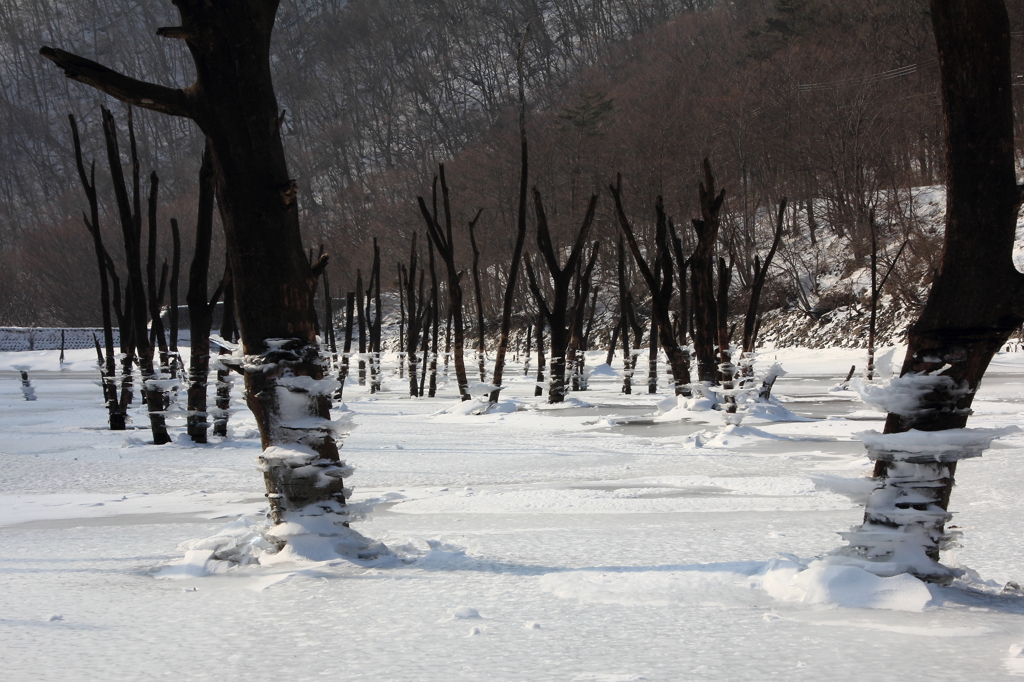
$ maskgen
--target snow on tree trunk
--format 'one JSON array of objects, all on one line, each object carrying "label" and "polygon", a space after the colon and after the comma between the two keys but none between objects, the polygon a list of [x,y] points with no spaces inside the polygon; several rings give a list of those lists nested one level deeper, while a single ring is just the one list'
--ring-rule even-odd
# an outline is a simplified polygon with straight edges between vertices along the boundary
[{"label": "snow on tree trunk", "polygon": [[883,386],[868,384],[861,387],[864,398],[889,412],[883,435],[864,438],[880,486],[868,501],[863,525],[851,532],[849,552],[867,559],[875,573],[905,570],[941,583],[953,578],[957,572],[938,563],[940,551],[950,538],[945,529],[958,460],[979,455],[997,432],[965,429],[974,397],[991,358],[1024,319],[1024,276],[1015,269],[1012,258],[1017,218],[1023,190],[1016,184],[1009,21],[1005,6],[997,0],[931,0],[931,14],[939,55],[946,148],[947,209],[943,253],[925,309],[908,333],[908,349],[900,377]]}]

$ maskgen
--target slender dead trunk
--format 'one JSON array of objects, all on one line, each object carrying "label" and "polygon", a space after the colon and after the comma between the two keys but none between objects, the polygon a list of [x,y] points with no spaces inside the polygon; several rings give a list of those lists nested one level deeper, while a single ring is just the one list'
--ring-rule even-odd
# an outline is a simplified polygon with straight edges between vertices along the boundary
[{"label": "slender dead trunk", "polygon": [[[525,124],[525,103],[523,65],[523,58],[525,43],[529,29],[528,25],[520,42],[517,58],[517,69],[519,88],[519,122],[520,144],[520,183],[517,210],[517,234],[507,278],[503,303],[501,323],[496,350],[492,384],[498,388],[502,385],[504,367],[509,339],[516,289],[527,229],[526,222],[528,183],[528,148]],[[497,403],[500,391],[494,390],[489,397],[490,403]]]},{"label": "slender dead trunk", "polygon": [[367,341],[363,283],[360,270],[357,270],[356,289],[356,306],[358,329],[358,346],[359,350],[358,369],[358,384],[362,386],[366,385],[366,365],[365,360]]},{"label": "slender dead trunk", "polygon": [[349,374],[352,336],[353,326],[353,318],[355,303],[355,292],[348,292],[346,296],[346,305],[345,332],[341,362],[338,379],[339,385],[334,397],[337,400],[342,400],[344,386]]},{"label": "slender dead trunk", "polygon": [[108,412],[108,423],[111,430],[126,430],[126,413],[118,399],[109,281],[106,262],[108,258],[102,240],[99,224],[98,200],[95,183],[95,161],[92,161],[90,175],[86,174],[77,124],[74,116],[69,114],[68,118],[71,126],[77,171],[89,204],[89,216],[83,215],[83,220],[92,237],[100,277],[100,298],[103,329],[105,356],[100,352],[97,339],[98,358],[105,404]]},{"label": "slender dead trunk", "polygon": [[440,316],[439,285],[436,271],[434,247],[432,242],[428,240],[430,278],[431,282],[431,294],[430,299],[431,313],[431,350],[429,366],[429,375],[430,373],[428,396],[435,397],[437,386],[437,368],[439,337],[439,320]]},{"label": "slender dead trunk", "polygon": [[476,220],[469,223],[469,233],[473,255],[472,264],[472,274],[474,285],[478,338],[476,346],[476,358],[481,383],[486,382],[485,365],[485,353],[486,331],[483,308],[483,299],[479,271],[479,264],[480,252],[476,242],[475,233]]},{"label": "slender dead trunk", "polygon": [[[374,259],[370,279],[370,287],[374,289],[373,301],[375,308],[375,315],[369,327],[370,337],[371,367],[371,393],[376,393],[380,391],[382,378],[381,367],[382,299],[380,280],[380,253],[376,237],[373,239],[374,249]],[[368,289],[367,296],[367,308],[369,311],[370,294]]]},{"label": "slender dead trunk", "polygon": [[398,354],[399,376],[400,379],[404,378],[405,328],[406,323],[405,306],[405,292],[402,283],[402,264],[398,262],[397,269],[399,283],[398,286],[400,309],[399,324],[399,350]]},{"label": "slender dead trunk", "polygon": [[551,331],[550,351],[550,379],[548,395],[549,403],[563,403],[566,393],[565,375],[566,355],[570,339],[569,299],[571,287],[594,217],[598,195],[592,195],[579,232],[564,266],[560,265],[550,234],[540,192],[533,188],[537,226],[537,243],[547,268],[548,274],[553,284],[554,296],[550,306],[546,303],[535,278],[530,261],[526,260],[529,285],[534,298]]},{"label": "slender dead trunk", "polygon": [[224,280],[208,301],[207,286],[212,236],[214,201],[214,184],[209,145],[204,151],[199,177],[199,204],[196,228],[195,251],[189,273],[189,286],[186,298],[189,313],[190,331],[190,353],[189,384],[187,392],[187,433],[195,443],[206,443],[208,426],[207,401],[208,378],[210,367],[210,335],[216,303],[224,287]]},{"label": "slender dead trunk", "polygon": [[625,249],[623,236],[620,234],[618,253],[618,281],[620,318],[619,322],[623,347],[623,382],[622,393],[628,395],[632,393],[632,377],[634,362],[630,347],[629,338],[630,296],[629,298],[626,282]]},{"label": "slender dead trunk", "polygon": [[[215,408],[211,412],[214,418],[213,423],[213,435],[226,438],[228,434],[227,429],[230,413],[231,390],[233,386],[234,378],[229,367],[219,360],[231,355],[231,351],[227,348],[222,346],[218,353]],[[220,335],[223,340],[231,343],[235,341],[237,329],[234,311],[234,289],[230,261],[227,261],[222,279],[223,285],[223,305]]]},{"label": "slender dead trunk", "polygon": [[[456,267],[452,229],[450,198],[443,164],[439,164],[439,177],[441,186],[445,225],[443,231],[438,221],[436,195],[437,178],[435,178],[433,197],[433,215],[428,209],[422,197],[417,197],[421,213],[426,223],[428,235],[446,265],[448,294],[454,344],[453,351],[459,393],[463,401],[471,399],[469,391],[464,358],[464,327],[462,315],[462,301],[461,274]],[[475,224],[481,213],[481,208],[470,224]]]},{"label": "slender dead trunk", "polygon": [[[131,114],[129,109],[129,133],[132,168],[133,198],[129,200],[120,158],[115,121],[111,113],[104,108],[102,112],[108,160],[124,239],[130,294],[126,294],[126,306],[130,306],[132,329],[131,337],[140,369],[144,395],[146,400],[154,444],[165,444],[171,440],[167,431],[164,413],[163,395],[155,383],[146,383],[156,378],[153,360],[154,349],[150,341],[147,328],[147,299],[142,277],[140,247],[142,222],[139,181],[139,166]],[[151,217],[155,221],[155,202],[156,182],[154,178],[151,194]]]},{"label": "slender dead trunk", "polygon": [[[785,216],[785,196],[778,204],[778,211],[775,221],[775,234],[763,264],[759,255],[754,255],[754,280],[751,284],[751,301],[746,307],[746,314],[743,318],[743,339],[740,347],[743,356],[754,352],[754,348],[757,343],[758,322],[760,318],[759,311],[761,304],[761,293],[768,278],[768,269],[782,239],[783,220]],[[749,364],[743,366],[747,372],[752,369]]]},{"label": "slender dead trunk", "polygon": [[530,370],[530,366],[532,355],[533,325],[531,322],[527,327],[525,342],[525,352],[523,366],[523,376],[529,376]]},{"label": "slender dead trunk", "polygon": [[544,327],[543,316],[539,313],[538,319],[535,325],[536,332],[538,359],[538,366],[534,396],[537,397],[543,395],[543,386],[545,379],[544,371],[545,367],[545,363],[544,336],[543,331]]},{"label": "slender dead trunk", "polygon": [[730,331],[728,325],[728,295],[731,282],[733,264],[728,262],[721,256],[718,260],[717,331],[719,355],[718,369],[724,394],[725,411],[729,413],[735,413],[737,409],[736,397],[729,392],[735,389],[735,378],[737,374],[737,366],[732,362],[730,346]]},{"label": "slender dead trunk", "polygon": [[699,192],[702,217],[692,221],[698,240],[695,250],[691,258],[691,282],[693,294],[694,323],[693,328],[694,347],[698,365],[698,381],[714,383],[717,378],[717,366],[715,349],[717,333],[717,304],[715,296],[714,266],[715,262],[714,254],[720,222],[720,214],[726,194],[724,188],[716,194],[716,186],[709,159],[703,159],[704,181],[700,183]]},{"label": "slender dead trunk", "polygon": [[610,184],[609,189],[613,197],[618,225],[628,244],[635,261],[651,295],[651,333],[648,380],[649,392],[656,392],[657,380],[657,348],[659,340],[666,353],[673,376],[675,395],[688,395],[690,379],[689,360],[686,350],[677,342],[673,329],[670,315],[673,286],[673,266],[669,236],[668,220],[664,210],[663,200],[660,194],[656,199],[655,207],[656,217],[656,232],[655,237],[656,249],[652,265],[646,260],[623,208],[621,197],[621,176],[617,175],[615,186]]}]

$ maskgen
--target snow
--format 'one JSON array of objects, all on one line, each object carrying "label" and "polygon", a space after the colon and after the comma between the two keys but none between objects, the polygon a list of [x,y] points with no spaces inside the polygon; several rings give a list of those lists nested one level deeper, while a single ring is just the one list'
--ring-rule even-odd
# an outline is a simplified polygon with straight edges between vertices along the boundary
[{"label": "snow", "polygon": [[[1011,428],[1024,418],[1024,353],[999,353],[973,405],[974,414],[958,448],[991,447],[959,465],[951,509],[963,545],[943,553],[943,562],[965,570],[949,588],[930,585],[908,575],[877,575],[849,557],[829,554],[845,544],[839,534],[862,522],[871,464],[859,434],[882,423],[854,391],[828,392],[865,353],[846,350],[761,350],[758,368],[780,362],[787,372],[772,391],[781,407],[727,426],[717,411],[683,410],[663,377],[658,394],[620,395],[619,360],[590,374],[590,390],[553,409],[533,394],[533,382],[511,361],[498,408],[458,400],[452,379],[434,399],[407,397],[407,381],[390,375],[395,356],[385,357],[385,391],[373,396],[350,380],[345,389],[348,412],[332,412],[348,430],[341,457],[351,468],[350,529],[338,528],[332,515],[297,514],[269,529],[254,420],[235,391],[230,438],[198,446],[181,437],[182,413],[169,414],[175,443],[149,446],[146,415],[133,405],[135,432],[107,432],[93,350],[69,351],[62,372],[55,351],[0,353],[0,570],[0,624],[5,680],[144,679],[236,680],[338,678],[348,680],[588,680],[887,679],[986,680],[1024,674],[1024,595],[1003,585],[1022,581],[1019,530],[1024,434]],[[14,365],[28,364],[38,401],[23,401]],[[910,433],[898,450],[934,453],[926,437]],[[596,367],[605,354],[592,353],[587,362]]]}]

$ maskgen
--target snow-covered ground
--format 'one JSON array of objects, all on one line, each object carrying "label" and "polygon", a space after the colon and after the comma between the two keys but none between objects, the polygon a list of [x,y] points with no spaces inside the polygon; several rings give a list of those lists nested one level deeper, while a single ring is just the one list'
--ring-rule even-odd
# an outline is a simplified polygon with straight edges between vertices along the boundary
[{"label": "snow-covered ground", "polygon": [[[943,560],[976,570],[978,579],[945,589],[907,577],[885,580],[845,567],[804,567],[811,559],[843,545],[836,533],[862,521],[862,506],[830,490],[870,470],[856,432],[882,427],[882,414],[872,412],[852,391],[829,391],[864,354],[858,350],[784,350],[763,352],[762,363],[781,362],[790,374],[777,382],[775,394],[802,420],[751,419],[725,430],[718,413],[655,412],[668,394],[622,396],[613,373],[599,371],[569,405],[553,410],[533,397],[533,382],[512,369],[509,411],[480,416],[460,414],[450,384],[438,399],[410,399],[397,375],[376,396],[350,384],[345,398],[357,424],[342,453],[356,469],[354,502],[380,499],[373,514],[355,529],[388,545],[398,558],[361,564],[340,561],[246,566],[201,578],[180,570],[184,543],[258,514],[265,506],[254,421],[238,399],[230,439],[196,447],[183,438],[167,446],[148,446],[149,431],[109,432],[89,351],[72,351],[62,372],[54,351],[0,354],[0,634],[3,680],[311,680],[655,680],[987,680],[1024,672],[1024,595],[998,592],[1007,581],[1024,582],[1019,522],[1024,516],[1024,434],[1001,438],[982,458],[962,463],[952,504],[964,545]],[[976,402],[971,426],[1019,425],[1024,407],[1023,353],[998,356]],[[23,401],[14,365],[28,365],[38,400]]]}]

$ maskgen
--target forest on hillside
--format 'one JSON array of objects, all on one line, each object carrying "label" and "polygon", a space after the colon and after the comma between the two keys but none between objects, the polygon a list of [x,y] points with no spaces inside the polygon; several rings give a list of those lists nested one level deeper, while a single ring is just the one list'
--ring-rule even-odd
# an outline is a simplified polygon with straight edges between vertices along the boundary
[{"label": "forest on hillside", "polygon": [[[653,245],[657,195],[692,249],[689,219],[699,214],[697,185],[706,156],[727,193],[719,245],[735,262],[733,310],[742,311],[754,276],[754,256],[767,250],[780,198],[788,198],[785,236],[765,292],[763,308],[794,311],[808,322],[864,299],[852,275],[865,267],[870,250],[870,215],[877,214],[883,259],[907,244],[886,291],[901,310],[916,310],[937,260],[939,220],[911,189],[937,185],[943,172],[938,70],[926,1],[904,0],[616,0],[356,1],[304,0],[283,4],[273,33],[272,63],[290,169],[295,179],[304,238],[310,249],[324,245],[336,294],[353,288],[357,269],[370,272],[375,237],[380,245],[384,290],[398,291],[398,262],[406,260],[413,234],[426,244],[416,196],[429,196],[438,161],[446,164],[455,226],[463,226],[482,208],[478,226],[481,313],[489,330],[495,328],[515,234],[518,157],[516,51],[526,26],[530,27],[523,60],[532,184],[543,193],[553,240],[568,246],[594,192],[599,197],[590,238],[605,243],[594,273],[603,308],[614,309],[616,222],[608,185],[621,173],[623,202],[646,248]],[[0,168],[0,325],[96,325],[98,284],[91,268],[91,240],[80,219],[85,203],[77,181],[66,113],[78,117],[86,158],[103,158],[99,106],[106,103],[123,120],[125,107],[66,79],[36,54],[41,44],[58,44],[138,78],[182,86],[192,80],[190,60],[181,43],[155,36],[156,28],[171,22],[171,5],[112,0],[89,3],[13,0],[0,8]],[[134,114],[142,172],[157,171],[161,180],[160,221],[180,220],[184,253],[191,253],[202,136],[184,120],[138,110]],[[113,197],[104,163],[97,164],[103,230],[115,225]],[[1023,7],[1011,6],[1015,74],[1022,70]],[[455,252],[466,269],[473,255],[467,230],[455,230]],[[223,239],[215,231],[211,285],[223,271]],[[1014,87],[1018,146],[1022,139],[1022,88]],[[644,284],[630,263],[628,282],[643,306]],[[159,253],[170,253],[170,234],[161,227]],[[467,319],[476,318],[474,295],[466,295]],[[524,281],[519,299],[530,305]]]}]

